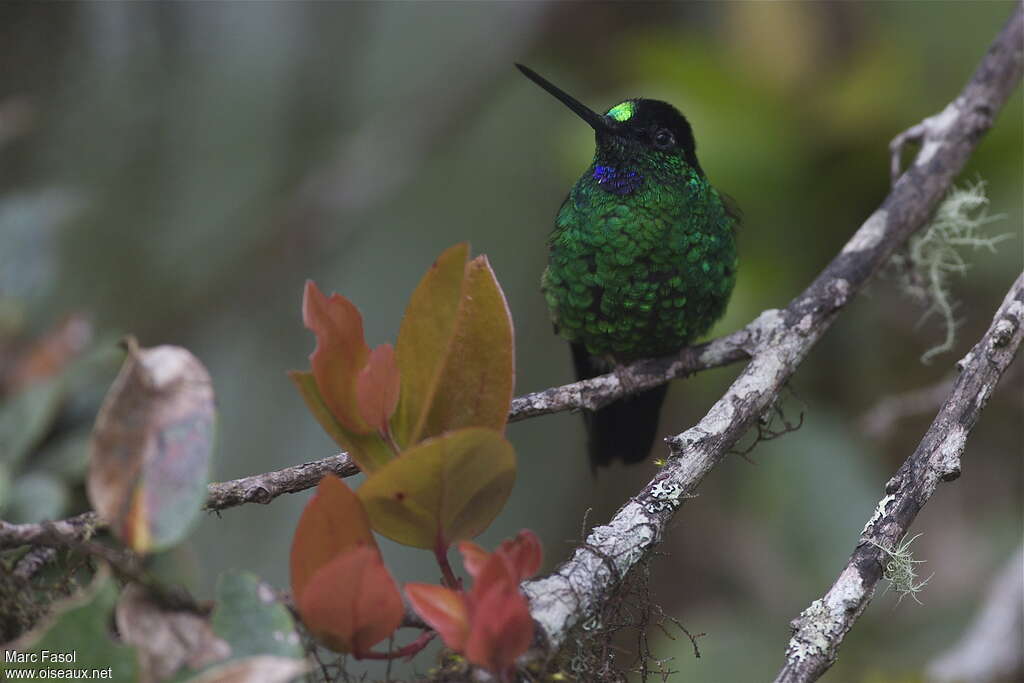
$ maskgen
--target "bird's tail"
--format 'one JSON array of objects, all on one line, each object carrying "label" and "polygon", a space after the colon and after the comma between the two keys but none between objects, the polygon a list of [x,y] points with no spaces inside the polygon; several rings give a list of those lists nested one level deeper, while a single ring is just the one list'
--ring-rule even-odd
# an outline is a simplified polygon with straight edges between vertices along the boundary
[{"label": "bird's tail", "polygon": [[[632,396],[624,397],[596,411],[583,411],[588,438],[589,458],[593,469],[608,465],[619,458],[628,464],[643,461],[649,454],[657,434],[660,409],[667,392],[668,384],[663,384]],[[599,361],[590,355],[582,344],[571,344],[577,376],[580,380],[594,377],[607,371]]]}]

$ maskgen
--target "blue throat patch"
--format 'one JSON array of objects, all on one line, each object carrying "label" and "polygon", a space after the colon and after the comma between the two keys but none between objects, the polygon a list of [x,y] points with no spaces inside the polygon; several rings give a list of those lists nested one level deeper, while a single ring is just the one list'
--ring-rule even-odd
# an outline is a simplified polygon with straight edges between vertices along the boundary
[{"label": "blue throat patch", "polygon": [[593,172],[593,177],[602,189],[615,195],[630,195],[643,185],[643,176],[634,170],[620,171],[610,166],[596,165]]}]

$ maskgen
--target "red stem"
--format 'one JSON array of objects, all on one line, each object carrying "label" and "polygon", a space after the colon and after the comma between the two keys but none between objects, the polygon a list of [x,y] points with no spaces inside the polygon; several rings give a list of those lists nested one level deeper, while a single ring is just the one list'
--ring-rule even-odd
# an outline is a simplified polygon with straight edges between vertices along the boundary
[{"label": "red stem", "polygon": [[423,631],[414,641],[401,648],[382,653],[370,651],[358,654],[357,659],[382,660],[390,660],[402,658],[410,658],[414,656],[426,647],[433,638],[437,635],[435,631]]},{"label": "red stem", "polygon": [[439,537],[434,547],[434,553],[442,573],[442,584],[447,587],[456,590],[461,590],[461,582],[455,575],[449,562],[447,556],[448,548]]}]

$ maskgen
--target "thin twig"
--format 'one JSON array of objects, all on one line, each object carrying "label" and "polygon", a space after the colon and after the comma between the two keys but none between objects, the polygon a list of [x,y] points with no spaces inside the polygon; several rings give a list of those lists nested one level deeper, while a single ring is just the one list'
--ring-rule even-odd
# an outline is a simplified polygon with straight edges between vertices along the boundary
[{"label": "thin twig", "polygon": [[[688,376],[698,371],[721,366],[747,358],[746,346],[750,337],[749,327],[737,332],[662,358],[639,361],[612,373],[517,397],[513,401],[508,420],[515,421],[538,416],[579,409],[595,409],[614,400],[675,378]],[[209,484],[204,510],[217,511],[250,503],[267,504],[281,495],[299,492],[316,486],[325,474],[332,473],[343,478],[358,475],[359,469],[345,452],[319,460],[229,481]],[[44,536],[51,540],[63,538],[69,544],[88,537],[107,524],[91,511],[62,520],[43,524],[13,524],[0,520],[0,550],[38,542]]]}]

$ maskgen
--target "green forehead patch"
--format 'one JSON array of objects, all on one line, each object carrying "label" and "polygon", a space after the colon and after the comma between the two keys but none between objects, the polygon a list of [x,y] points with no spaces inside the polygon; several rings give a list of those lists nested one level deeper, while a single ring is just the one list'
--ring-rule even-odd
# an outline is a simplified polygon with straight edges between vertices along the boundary
[{"label": "green forehead patch", "polygon": [[605,115],[619,122],[624,122],[632,118],[635,113],[635,104],[631,101],[625,101],[609,109]]}]

